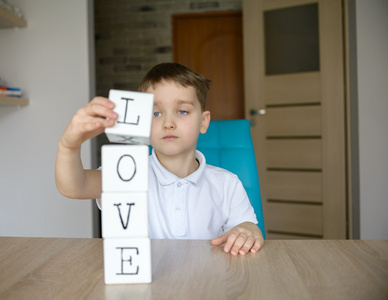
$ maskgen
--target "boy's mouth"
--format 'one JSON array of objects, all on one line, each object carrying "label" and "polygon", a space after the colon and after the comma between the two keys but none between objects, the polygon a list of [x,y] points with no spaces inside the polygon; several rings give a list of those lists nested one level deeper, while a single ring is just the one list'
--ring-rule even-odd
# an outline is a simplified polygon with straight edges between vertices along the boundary
[{"label": "boy's mouth", "polygon": [[178,138],[177,136],[171,135],[167,135],[163,137],[163,140],[174,140]]}]

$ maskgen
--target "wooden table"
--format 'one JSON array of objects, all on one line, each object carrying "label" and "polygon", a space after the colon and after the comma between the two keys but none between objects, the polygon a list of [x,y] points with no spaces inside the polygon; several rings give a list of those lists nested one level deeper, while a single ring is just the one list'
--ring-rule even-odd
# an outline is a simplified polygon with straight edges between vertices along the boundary
[{"label": "wooden table", "polygon": [[388,241],[376,240],[322,240],[286,241],[268,240],[258,254],[234,257],[223,252],[221,247],[212,247],[208,241],[180,240],[152,240],[152,258],[153,280],[152,284],[122,285],[105,285],[103,279],[103,244],[101,239],[14,238],[0,237],[0,299],[368,299],[388,299]]}]

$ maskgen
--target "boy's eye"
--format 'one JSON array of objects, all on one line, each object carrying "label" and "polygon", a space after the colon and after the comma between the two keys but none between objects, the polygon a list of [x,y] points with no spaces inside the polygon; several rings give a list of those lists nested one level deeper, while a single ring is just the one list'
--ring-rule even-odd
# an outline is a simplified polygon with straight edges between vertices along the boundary
[{"label": "boy's eye", "polygon": [[186,115],[188,112],[184,110],[180,110],[179,109],[178,114],[182,115]]},{"label": "boy's eye", "polygon": [[159,112],[154,112],[153,115],[154,117],[158,117],[162,114]]}]

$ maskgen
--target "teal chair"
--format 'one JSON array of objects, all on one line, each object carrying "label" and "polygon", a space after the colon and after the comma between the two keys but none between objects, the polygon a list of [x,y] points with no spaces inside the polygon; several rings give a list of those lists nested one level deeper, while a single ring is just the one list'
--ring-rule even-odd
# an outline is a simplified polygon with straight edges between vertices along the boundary
[{"label": "teal chair", "polygon": [[240,120],[229,120],[211,121],[206,134],[200,134],[196,148],[204,154],[208,164],[220,167],[235,173],[241,181],[247,193],[256,215],[258,221],[258,225],[262,232],[265,239],[265,231],[258,175],[254,150],[250,130],[250,124],[248,120],[242,119]]}]

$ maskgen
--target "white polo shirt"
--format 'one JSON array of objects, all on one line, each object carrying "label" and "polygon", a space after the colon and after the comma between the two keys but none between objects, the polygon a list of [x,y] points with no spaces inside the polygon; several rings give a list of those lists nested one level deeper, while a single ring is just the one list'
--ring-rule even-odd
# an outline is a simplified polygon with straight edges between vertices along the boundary
[{"label": "white polo shirt", "polygon": [[[150,238],[155,239],[213,239],[239,224],[248,221],[257,224],[256,216],[241,182],[236,175],[224,169],[206,164],[205,156],[200,152],[196,150],[196,157],[200,165],[196,171],[185,178],[180,178],[167,170],[161,165],[153,151],[149,158],[149,189],[148,194],[149,228]],[[99,205],[100,198],[96,201]]]}]

